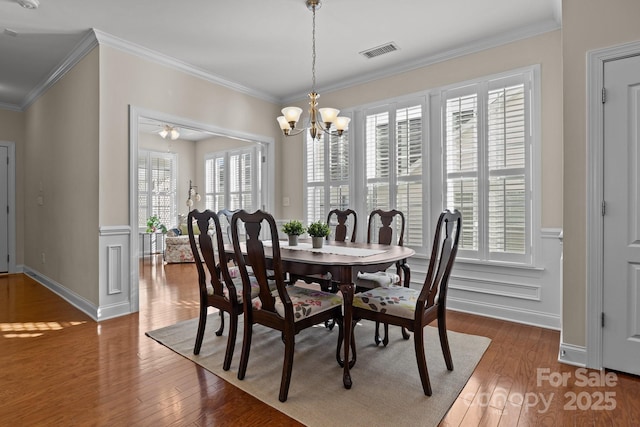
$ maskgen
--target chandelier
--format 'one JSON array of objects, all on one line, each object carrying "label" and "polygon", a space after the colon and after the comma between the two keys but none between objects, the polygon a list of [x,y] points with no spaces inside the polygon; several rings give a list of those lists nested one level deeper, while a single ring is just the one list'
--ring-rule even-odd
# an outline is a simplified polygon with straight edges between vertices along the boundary
[{"label": "chandelier", "polygon": [[[347,128],[351,118],[342,116],[338,116],[340,110],[333,108],[318,108],[318,102],[317,101],[320,96],[315,89],[316,83],[315,66],[316,60],[315,37],[315,26],[316,10],[321,7],[321,0],[305,0],[307,8],[313,12],[312,28],[312,87],[311,92],[307,95],[310,99],[309,104],[309,131],[312,139],[319,139],[323,132],[332,135],[331,128],[333,124],[338,136],[342,135]],[[278,117],[277,120],[285,136],[292,136],[300,134],[304,129],[297,129],[296,126],[302,113],[302,109],[294,106],[286,107],[281,110],[283,115]]]},{"label": "chandelier", "polygon": [[168,137],[172,140],[174,140],[178,139],[180,135],[179,131],[175,127],[168,125],[164,125],[162,130],[158,133],[164,140]]}]

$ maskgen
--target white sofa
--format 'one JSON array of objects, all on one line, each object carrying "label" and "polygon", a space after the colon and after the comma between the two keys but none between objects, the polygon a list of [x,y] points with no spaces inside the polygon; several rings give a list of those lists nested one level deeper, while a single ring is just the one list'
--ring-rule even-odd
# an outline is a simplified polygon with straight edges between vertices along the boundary
[{"label": "white sofa", "polygon": [[[165,239],[164,261],[167,263],[177,263],[194,262],[194,258],[190,244],[186,222],[175,228],[173,228],[167,232]],[[200,232],[194,223],[194,233],[199,236]],[[196,238],[196,244],[199,248],[198,240]]]}]

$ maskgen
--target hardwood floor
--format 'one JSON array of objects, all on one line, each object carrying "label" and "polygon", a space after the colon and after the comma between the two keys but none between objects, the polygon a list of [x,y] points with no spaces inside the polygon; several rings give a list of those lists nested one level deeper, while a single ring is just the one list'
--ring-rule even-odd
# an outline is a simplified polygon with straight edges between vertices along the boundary
[{"label": "hardwood floor", "polygon": [[[140,265],[140,313],[96,323],[47,289],[24,275],[0,276],[0,426],[155,426],[264,425],[292,426],[300,424],[145,336],[144,332],[198,316],[198,302],[195,267],[191,264],[163,265],[159,257],[147,258]],[[597,371],[585,372],[557,362],[559,332],[461,313],[449,312],[448,327],[452,330],[491,337],[492,343],[467,384],[440,425],[447,426],[524,426],[535,425],[558,426],[640,426],[640,378],[609,372],[609,384],[615,379],[615,386],[608,385]],[[218,326],[209,325],[208,334]]]}]

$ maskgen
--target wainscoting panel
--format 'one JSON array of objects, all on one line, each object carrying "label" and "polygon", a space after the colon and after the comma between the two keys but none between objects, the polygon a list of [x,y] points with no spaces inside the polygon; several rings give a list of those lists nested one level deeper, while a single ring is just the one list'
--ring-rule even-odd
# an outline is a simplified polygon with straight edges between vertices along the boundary
[{"label": "wainscoting panel", "polygon": [[[562,244],[560,229],[544,229],[539,232],[536,244],[539,248],[535,265],[530,267],[517,267],[467,262],[457,260],[449,282],[448,309],[460,311],[553,329],[560,329],[561,292],[562,276],[561,266]],[[428,266],[428,260],[413,257],[410,261],[412,287],[419,287],[424,280]]]},{"label": "wainscoting panel", "polygon": [[122,245],[111,245],[107,247],[107,271],[108,275],[107,279],[108,287],[107,293],[110,295],[121,293],[123,284],[122,279]]},{"label": "wainscoting panel", "polygon": [[98,321],[131,313],[130,291],[131,287],[130,262],[130,240],[131,230],[129,226],[106,226],[100,228],[99,247],[99,296]]}]

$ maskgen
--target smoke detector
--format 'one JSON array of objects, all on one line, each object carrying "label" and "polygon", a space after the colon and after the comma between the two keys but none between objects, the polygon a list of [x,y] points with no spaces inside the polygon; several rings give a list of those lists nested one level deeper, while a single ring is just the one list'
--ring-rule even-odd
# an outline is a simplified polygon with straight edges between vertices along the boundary
[{"label": "smoke detector", "polygon": [[39,6],[39,1],[37,0],[17,0],[17,3],[21,6],[26,9],[37,9]]}]

